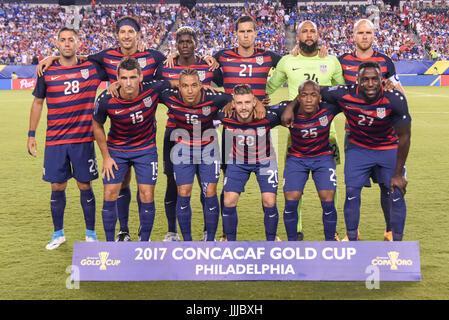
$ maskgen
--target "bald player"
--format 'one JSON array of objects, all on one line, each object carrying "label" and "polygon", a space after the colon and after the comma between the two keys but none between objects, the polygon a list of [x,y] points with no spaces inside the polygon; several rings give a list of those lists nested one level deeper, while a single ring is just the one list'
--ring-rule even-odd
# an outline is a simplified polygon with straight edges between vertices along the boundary
[{"label": "bald player", "polygon": [[[298,26],[298,37],[299,53],[296,55],[289,54],[281,58],[272,76],[267,83],[266,91],[270,96],[287,81],[289,95],[288,100],[294,100],[298,93],[298,88],[300,84],[307,80],[313,80],[321,86],[332,86],[345,83],[340,63],[336,57],[331,55],[320,57],[320,50],[318,46],[319,35],[317,27],[315,23],[311,21],[305,21]],[[330,129],[329,141],[331,146],[334,151],[334,158],[337,164],[340,162],[336,135],[335,126],[332,121]],[[301,219],[301,211],[300,209],[303,197],[302,197],[299,203],[298,235],[297,240],[303,240],[303,233]],[[291,139],[289,136],[289,144]]]}]

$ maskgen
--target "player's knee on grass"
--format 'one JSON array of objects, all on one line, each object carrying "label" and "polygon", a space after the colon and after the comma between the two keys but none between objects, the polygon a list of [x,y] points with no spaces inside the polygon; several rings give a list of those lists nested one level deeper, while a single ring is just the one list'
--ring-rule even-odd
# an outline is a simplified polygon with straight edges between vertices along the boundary
[{"label": "player's knee on grass", "polygon": [[67,182],[63,182],[61,183],[51,183],[51,191],[63,191],[65,190],[67,186]]},{"label": "player's knee on grass", "polygon": [[85,190],[83,191],[90,190],[92,187],[92,183],[90,182],[86,182],[76,181],[77,183],[77,187],[78,185],[79,190]]},{"label": "player's knee on grass", "polygon": [[226,192],[225,190],[224,195],[223,205],[226,207],[236,207],[239,199],[239,193],[233,192]]},{"label": "player's knee on grass", "polygon": [[145,203],[149,203],[154,201],[154,186],[152,185],[144,185],[140,184],[138,185],[139,191],[139,195],[141,202]]},{"label": "player's knee on grass", "polygon": [[187,185],[179,185],[177,188],[178,192],[178,196],[185,197],[190,197],[192,192],[193,184],[189,184]]},{"label": "player's knee on grass", "polygon": [[333,190],[319,190],[318,193],[319,197],[321,202],[330,202],[334,201],[335,195],[335,191]]},{"label": "player's knee on grass", "polygon": [[120,188],[121,184],[105,184],[104,187],[104,200],[107,201],[116,201],[118,197],[120,190]]},{"label": "player's knee on grass", "polygon": [[285,200],[290,201],[298,201],[300,200],[302,196],[302,192],[300,191],[286,191],[285,193],[284,191],[284,196]]},{"label": "player's knee on grass", "polygon": [[208,197],[212,197],[216,195],[217,193],[217,183],[203,183],[202,186],[203,189],[205,189],[205,196]]},{"label": "player's knee on grass", "polygon": [[262,193],[262,201],[263,207],[273,208],[276,204],[276,195],[275,193],[265,192],[266,193]]}]

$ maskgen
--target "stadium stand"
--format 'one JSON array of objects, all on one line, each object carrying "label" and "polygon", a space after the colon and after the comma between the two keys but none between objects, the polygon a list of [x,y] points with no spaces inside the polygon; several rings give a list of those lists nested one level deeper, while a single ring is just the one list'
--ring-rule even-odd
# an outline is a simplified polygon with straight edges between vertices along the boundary
[{"label": "stadium stand", "polygon": [[226,5],[221,4],[217,5],[205,0],[198,1],[192,10],[179,6],[179,1],[135,1],[131,4],[118,0],[93,1],[89,0],[77,1],[78,6],[59,6],[57,1],[43,1],[32,0],[24,2],[8,1],[0,2],[0,65],[26,65],[37,64],[43,57],[56,54],[56,49],[52,42],[52,37],[60,27],[66,25],[81,29],[80,35],[82,43],[80,54],[89,54],[116,45],[113,33],[113,23],[119,17],[126,14],[138,16],[143,26],[142,30],[146,45],[166,53],[174,49],[175,31],[178,26],[189,25],[195,28],[199,35],[199,53],[204,54],[211,54],[221,48],[235,46],[234,22],[237,17],[243,14],[250,14],[255,18],[258,24],[257,46],[284,54],[294,46],[295,30],[300,22],[306,19],[316,22],[319,27],[322,42],[328,47],[330,54],[338,55],[353,49],[352,36],[352,26],[355,20],[364,17],[370,18],[379,26],[375,43],[378,50],[389,55],[396,61],[449,60],[448,31],[449,13],[445,0],[429,7],[427,2],[403,1],[400,8],[392,8],[377,2],[381,9],[371,6],[375,0],[347,2],[343,5],[339,2],[298,2],[298,7],[286,11],[279,1],[255,1],[245,2],[227,1]]}]

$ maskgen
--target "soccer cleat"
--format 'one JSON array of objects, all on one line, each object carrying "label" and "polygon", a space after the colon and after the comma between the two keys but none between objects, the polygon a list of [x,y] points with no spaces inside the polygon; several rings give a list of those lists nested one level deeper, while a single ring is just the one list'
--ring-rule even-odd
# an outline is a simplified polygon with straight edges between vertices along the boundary
[{"label": "soccer cleat", "polygon": [[48,250],[52,250],[57,248],[63,243],[67,240],[66,239],[62,230],[53,233],[51,241],[46,245],[46,249]]},{"label": "soccer cleat", "polygon": [[131,240],[129,232],[123,231],[119,231],[119,232],[115,241],[116,242],[124,242],[131,241]]},{"label": "soccer cleat", "polygon": [[179,237],[178,233],[170,232],[168,232],[164,238],[163,241],[166,242],[176,241],[180,241],[180,237]]},{"label": "soccer cleat", "polygon": [[282,241],[278,235],[276,235],[275,238],[275,240],[273,241],[277,242],[281,242]]},{"label": "soccer cleat", "polygon": [[384,241],[393,241],[393,238],[392,231],[385,231],[384,234]]},{"label": "soccer cleat", "polygon": [[227,241],[227,236],[224,234],[223,234],[220,239],[220,241]]},{"label": "soccer cleat", "polygon": [[98,240],[96,234],[94,230],[86,230],[86,234],[85,241],[88,242],[98,242]]},{"label": "soccer cleat", "polygon": [[[345,235],[345,237],[340,241],[349,241],[349,239],[347,235]],[[358,230],[357,240],[360,240],[360,231]]]},{"label": "soccer cleat", "polygon": [[304,237],[304,233],[302,231],[298,231],[300,232],[297,232],[297,240],[295,241],[303,241]]}]

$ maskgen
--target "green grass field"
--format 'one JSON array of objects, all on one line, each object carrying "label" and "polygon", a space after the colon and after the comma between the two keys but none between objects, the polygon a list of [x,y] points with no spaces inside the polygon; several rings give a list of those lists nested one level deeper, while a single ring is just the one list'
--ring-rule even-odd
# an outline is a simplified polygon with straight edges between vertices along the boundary
[{"label": "green grass field", "polygon": [[[46,125],[44,112],[36,135],[38,143],[38,158],[28,156],[26,148],[29,114],[32,98],[31,91],[0,91],[0,159],[1,189],[0,218],[0,250],[1,254],[0,273],[0,299],[65,299],[73,300],[116,299],[183,299],[192,300],[225,299],[229,300],[252,299],[268,300],[329,299],[448,299],[449,274],[447,270],[449,259],[448,237],[446,232],[449,228],[448,215],[449,119],[449,87],[406,87],[412,119],[412,142],[407,164],[408,191],[406,197],[408,209],[404,241],[420,241],[422,281],[408,283],[382,282],[377,290],[368,290],[363,282],[197,282],[82,282],[78,290],[66,289],[67,267],[71,265],[73,242],[84,241],[84,224],[77,187],[74,181],[70,181],[67,190],[67,204],[64,223],[67,242],[55,251],[47,251],[45,247],[53,230],[49,204],[50,185],[41,179]],[[264,240],[264,232],[259,190],[256,180],[252,177],[241,197],[238,208],[239,215],[238,240]],[[383,240],[384,220],[380,206],[378,186],[363,190],[360,228],[362,240],[379,241]],[[165,190],[165,177],[162,173],[162,144],[166,115],[166,106],[160,106],[157,113],[159,123],[158,146],[161,168],[156,189],[156,219],[151,237],[153,241],[161,241],[167,230],[163,201]],[[304,196],[303,217],[305,240],[320,242],[323,238],[320,203],[312,180],[309,180]],[[193,215],[192,226],[194,241],[202,238],[203,216],[199,199],[199,188],[195,185],[192,201]],[[338,183],[338,233],[344,235],[343,203],[344,195],[343,164],[337,167]],[[97,231],[100,241],[105,240],[101,217],[103,183],[98,179],[94,183],[97,206]],[[138,215],[135,197],[136,184],[132,178],[133,197],[130,215],[131,238],[137,239]],[[287,129],[278,127],[279,173],[282,178]],[[278,196],[278,208],[280,213],[279,232],[281,239],[286,239],[282,216],[284,205],[281,187]],[[340,115],[335,119],[339,142],[342,149],[344,116]],[[285,87],[273,96],[272,103],[283,100],[287,93]],[[101,169],[101,156],[97,148],[98,164]]]}]

